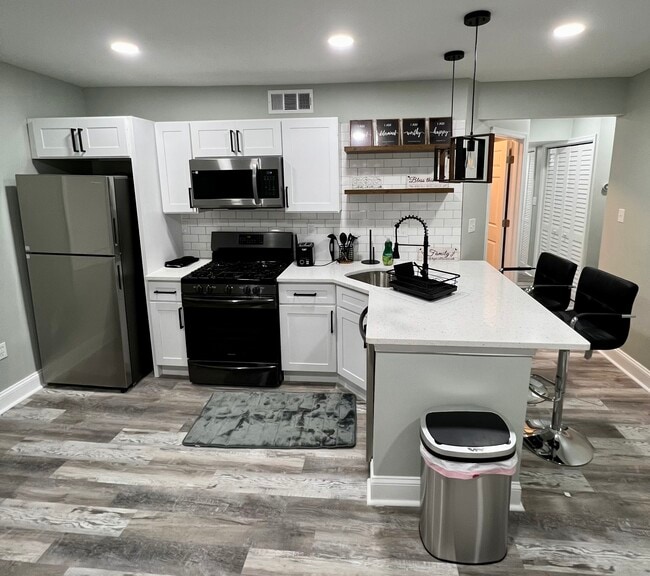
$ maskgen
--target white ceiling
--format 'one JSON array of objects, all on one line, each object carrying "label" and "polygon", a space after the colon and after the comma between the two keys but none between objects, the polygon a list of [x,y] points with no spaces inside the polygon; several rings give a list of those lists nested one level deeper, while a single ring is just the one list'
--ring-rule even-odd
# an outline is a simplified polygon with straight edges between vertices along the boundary
[{"label": "white ceiling", "polygon": [[[491,81],[631,76],[650,68],[650,0],[211,0],[0,0],[0,60],[84,87],[120,86],[293,85],[300,88],[317,83],[436,79],[449,78],[451,69],[441,55],[450,49],[465,49],[466,57],[457,67],[458,77],[471,77],[474,30],[463,25],[463,14],[476,9],[492,10],[492,21],[479,29],[478,81]],[[552,27],[571,20],[582,20],[588,31],[579,38],[558,42],[551,36]],[[349,53],[334,53],[325,42],[330,34],[343,31],[353,34],[357,43]],[[121,58],[107,48],[116,39],[132,40],[143,50],[137,58]]]}]

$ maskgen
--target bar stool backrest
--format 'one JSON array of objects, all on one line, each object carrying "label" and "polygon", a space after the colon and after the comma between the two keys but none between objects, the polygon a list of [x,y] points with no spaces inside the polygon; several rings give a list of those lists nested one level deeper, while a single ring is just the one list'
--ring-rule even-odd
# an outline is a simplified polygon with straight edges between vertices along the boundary
[{"label": "bar stool backrest", "polygon": [[582,271],[578,283],[573,311],[573,315],[588,314],[579,319],[575,329],[591,342],[593,350],[604,350],[617,348],[624,344],[629,333],[630,325],[630,319],[619,316],[631,314],[634,301],[638,291],[638,286],[634,283],[609,273],[593,267],[585,267]]},{"label": "bar stool backrest", "polygon": [[569,306],[571,295],[571,288],[577,268],[577,265],[569,260],[548,252],[541,252],[537,262],[531,295],[543,305],[553,311],[566,310]]}]

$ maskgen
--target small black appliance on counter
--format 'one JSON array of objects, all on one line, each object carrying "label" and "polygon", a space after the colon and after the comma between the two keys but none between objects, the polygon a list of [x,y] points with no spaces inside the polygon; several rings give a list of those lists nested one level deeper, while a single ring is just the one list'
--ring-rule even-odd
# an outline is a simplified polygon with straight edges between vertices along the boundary
[{"label": "small black appliance on counter", "polygon": [[302,242],[297,244],[296,258],[297,266],[303,267],[310,266],[314,265],[314,242]]}]

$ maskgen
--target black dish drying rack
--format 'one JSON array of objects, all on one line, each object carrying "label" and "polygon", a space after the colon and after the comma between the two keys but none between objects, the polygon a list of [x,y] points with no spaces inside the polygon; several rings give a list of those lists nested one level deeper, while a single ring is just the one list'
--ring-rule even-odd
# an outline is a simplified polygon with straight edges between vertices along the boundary
[{"label": "black dish drying rack", "polygon": [[451,294],[457,290],[457,280],[461,275],[435,269],[429,268],[425,278],[422,274],[422,267],[413,261],[401,264],[395,265],[393,270],[388,271],[390,285],[394,290],[408,294],[429,301],[433,301],[442,298]]}]

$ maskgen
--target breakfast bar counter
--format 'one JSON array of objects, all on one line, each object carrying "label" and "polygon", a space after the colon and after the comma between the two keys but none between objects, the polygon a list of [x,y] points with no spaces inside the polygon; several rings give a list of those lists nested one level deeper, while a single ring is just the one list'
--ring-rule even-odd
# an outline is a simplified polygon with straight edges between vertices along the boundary
[{"label": "breakfast bar counter", "polygon": [[[368,426],[370,473],[368,488],[368,502],[377,505],[419,505],[419,417],[428,409],[483,409],[499,413],[517,433],[520,454],[532,357],[538,349],[583,351],[589,348],[588,342],[487,263],[482,261],[433,261],[431,267],[459,275],[456,292],[447,297],[430,302],[387,288],[376,287],[352,279],[348,276],[362,270],[387,269],[381,266],[368,267],[358,263],[320,267],[300,268],[293,265],[280,276],[279,282],[305,283],[329,282],[366,293],[369,297],[366,336],[368,344]],[[520,485],[516,476],[513,484],[512,507],[520,507]]]}]

